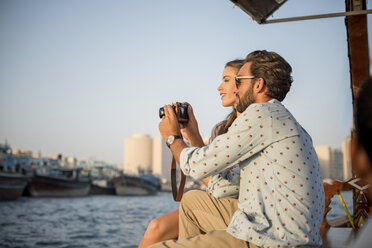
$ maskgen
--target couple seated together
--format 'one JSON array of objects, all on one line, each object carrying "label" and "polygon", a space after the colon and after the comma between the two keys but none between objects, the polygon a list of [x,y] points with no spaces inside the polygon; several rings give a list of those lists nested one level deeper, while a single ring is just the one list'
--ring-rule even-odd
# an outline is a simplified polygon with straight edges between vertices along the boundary
[{"label": "couple seated together", "polygon": [[223,106],[228,107],[232,105],[233,109],[226,119],[214,127],[209,145],[203,143],[191,105],[188,108],[189,120],[186,125],[179,124],[171,105],[164,106],[165,114],[158,127],[165,141],[171,136],[178,137],[183,136],[190,144],[189,148],[181,137],[172,140],[169,146],[183,173],[197,180],[201,179],[207,186],[207,192],[198,190],[189,191],[182,198],[179,209],[151,221],[139,247],[310,247],[319,247],[322,242],[319,231],[323,217],[324,205],[324,191],[322,177],[318,160],[310,135],[306,132],[282,103],[292,84],[292,67],[277,53],[263,50],[250,53],[245,60],[235,60],[226,64],[222,77],[222,82],[218,88]]}]

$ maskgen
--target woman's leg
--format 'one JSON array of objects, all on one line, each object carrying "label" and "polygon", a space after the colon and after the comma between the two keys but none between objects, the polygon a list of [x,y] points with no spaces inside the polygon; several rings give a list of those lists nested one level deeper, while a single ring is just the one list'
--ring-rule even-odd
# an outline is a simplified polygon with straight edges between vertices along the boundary
[{"label": "woman's leg", "polygon": [[140,243],[139,248],[144,248],[161,241],[172,239],[177,239],[178,235],[179,225],[179,211],[178,209],[152,220],[148,226],[143,238]]}]

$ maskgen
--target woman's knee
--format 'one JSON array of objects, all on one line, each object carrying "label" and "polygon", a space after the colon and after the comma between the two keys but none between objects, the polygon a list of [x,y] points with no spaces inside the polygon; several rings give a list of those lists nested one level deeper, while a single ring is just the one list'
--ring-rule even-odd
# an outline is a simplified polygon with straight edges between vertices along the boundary
[{"label": "woman's knee", "polygon": [[149,224],[146,233],[147,231],[148,235],[154,236],[158,237],[163,235],[165,231],[165,224],[167,223],[163,223],[162,219],[158,218],[151,220],[151,222]]}]

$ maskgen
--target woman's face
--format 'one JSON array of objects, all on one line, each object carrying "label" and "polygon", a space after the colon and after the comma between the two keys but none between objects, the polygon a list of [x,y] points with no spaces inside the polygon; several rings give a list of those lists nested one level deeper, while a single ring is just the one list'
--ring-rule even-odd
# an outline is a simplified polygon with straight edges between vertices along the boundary
[{"label": "woman's face", "polygon": [[232,106],[236,106],[238,102],[238,97],[237,99],[235,92],[234,94],[235,88],[234,78],[238,72],[238,69],[228,66],[224,69],[222,77],[222,82],[217,89],[220,93],[221,98],[222,102],[222,106],[227,107]]}]

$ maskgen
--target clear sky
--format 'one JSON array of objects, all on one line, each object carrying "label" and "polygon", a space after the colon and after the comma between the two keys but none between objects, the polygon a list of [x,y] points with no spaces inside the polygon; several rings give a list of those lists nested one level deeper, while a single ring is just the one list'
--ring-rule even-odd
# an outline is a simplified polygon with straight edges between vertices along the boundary
[{"label": "clear sky", "polygon": [[[81,159],[93,158],[111,163],[123,164],[124,139],[135,133],[144,133],[158,137],[158,109],[165,104],[175,101],[187,101],[192,104],[203,136],[208,136],[213,125],[224,118],[231,110],[222,108],[217,88],[220,82],[224,65],[227,61],[244,57],[253,50],[264,49],[279,53],[292,65],[294,82],[290,92],[283,102],[312,137],[315,145],[330,145],[338,148],[349,132],[352,120],[352,113],[349,68],[347,53],[346,31],[343,17],[278,24],[259,25],[228,0],[138,0],[134,1],[112,0],[0,0],[0,142],[7,140],[13,149],[26,149],[47,156],[61,153],[66,156],[75,156]],[[272,17],[279,18],[345,11],[345,0],[289,0]],[[371,51],[371,32],[369,32],[369,44]],[[372,25],[370,15],[367,24]]]}]

